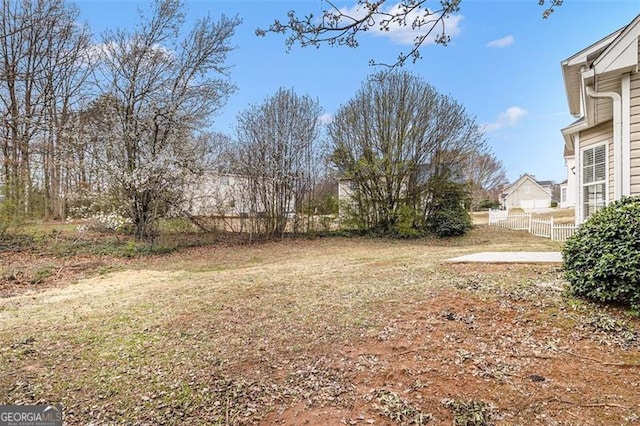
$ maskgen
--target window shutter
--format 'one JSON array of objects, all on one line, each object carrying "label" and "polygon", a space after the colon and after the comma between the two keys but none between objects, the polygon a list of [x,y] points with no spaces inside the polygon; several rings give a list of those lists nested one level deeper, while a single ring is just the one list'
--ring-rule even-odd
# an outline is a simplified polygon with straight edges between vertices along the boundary
[{"label": "window shutter", "polygon": [[592,149],[584,151],[584,155],[583,164],[585,167],[588,166],[590,166],[594,164],[594,153]]},{"label": "window shutter", "polygon": [[584,168],[583,182],[586,183],[590,183],[594,181],[594,171],[593,166],[588,166]]},{"label": "window shutter", "polygon": [[594,148],[594,181],[600,181],[606,179],[606,145],[602,145]]},{"label": "window shutter", "polygon": [[582,158],[583,163],[582,167],[583,173],[582,179],[583,209],[583,218],[586,219],[592,214],[606,205],[606,195],[607,145],[603,144],[583,151]]}]

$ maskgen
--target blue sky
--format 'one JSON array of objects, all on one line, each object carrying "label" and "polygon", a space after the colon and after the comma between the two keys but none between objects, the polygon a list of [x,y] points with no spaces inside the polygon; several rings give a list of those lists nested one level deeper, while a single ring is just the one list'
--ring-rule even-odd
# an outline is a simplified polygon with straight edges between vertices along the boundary
[{"label": "blue sky", "polygon": [[[494,153],[503,161],[509,179],[513,181],[524,173],[534,174],[537,179],[561,181],[566,178],[560,129],[575,120],[568,113],[560,65],[561,61],[630,22],[640,11],[640,2],[636,0],[567,0],[547,21],[540,18],[543,10],[536,0],[462,0],[460,13],[448,23],[452,41],[447,47],[428,45],[422,51],[423,58],[414,64],[408,63],[405,69],[422,77],[442,93],[450,95],[465,106],[469,114],[485,127],[485,136]],[[275,18],[285,20],[288,10],[318,15],[322,8],[321,0],[276,1],[264,0],[199,0],[185,2],[189,20],[209,13],[214,18],[222,14],[242,17],[243,23],[237,30],[233,43],[237,48],[228,58],[228,64],[232,66],[230,78],[239,88],[215,119],[213,129],[234,136],[237,114],[251,104],[258,104],[282,87],[317,98],[329,117],[355,94],[365,79],[377,69],[368,65],[370,59],[392,63],[400,52],[407,52],[410,48],[399,35],[383,36],[372,33],[362,34],[358,49],[324,46],[319,49],[295,47],[287,54],[282,35],[270,34],[263,38],[255,35],[256,27],[266,28]],[[100,33],[107,28],[130,27],[136,20],[138,7],[147,8],[150,2],[93,0],[76,1],[81,11],[81,19],[89,23],[98,43]],[[354,5],[355,1],[335,1],[338,6]]]}]

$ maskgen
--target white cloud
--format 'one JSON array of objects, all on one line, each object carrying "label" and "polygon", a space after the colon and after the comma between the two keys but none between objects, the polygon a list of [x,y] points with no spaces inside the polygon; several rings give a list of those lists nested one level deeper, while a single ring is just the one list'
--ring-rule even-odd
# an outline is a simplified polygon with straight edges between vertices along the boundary
[{"label": "white cloud", "polygon": [[321,125],[326,125],[330,123],[333,119],[332,115],[327,113],[325,113],[319,117],[319,121]]},{"label": "white cloud", "polygon": [[512,127],[519,123],[522,119],[528,115],[528,111],[518,106],[513,106],[508,108],[503,112],[499,114],[497,119],[493,122],[485,124],[483,127],[485,133],[497,130],[503,128],[508,127]]},{"label": "white cloud", "polygon": [[487,47],[491,47],[500,48],[507,47],[511,45],[515,42],[515,38],[511,35],[510,35],[505,36],[505,37],[491,41],[486,44]]},{"label": "white cloud", "polygon": [[[420,28],[413,28],[413,24],[416,18],[420,19],[424,13],[424,9],[411,11],[407,16],[406,21],[406,25],[396,22],[391,22],[387,30],[380,30],[380,21],[385,18],[379,16],[375,17],[374,25],[370,28],[369,32],[374,35],[383,37],[387,37],[397,44],[413,45],[417,37],[422,35],[431,28],[432,23],[427,23]],[[461,33],[460,22],[464,17],[459,14],[451,15],[444,21],[444,29],[447,35],[453,38]],[[351,8],[341,8],[340,11],[345,15],[358,19],[365,15],[365,9],[356,5]],[[442,26],[438,23],[423,44],[434,44],[436,36],[442,32]],[[401,8],[400,2],[380,10],[385,13],[392,14],[400,12]],[[349,21],[345,19],[345,23]]]},{"label": "white cloud", "polygon": [[[115,41],[111,41],[104,43],[94,43],[86,48],[82,56],[83,63],[91,64],[104,59],[113,60],[113,58],[131,51],[134,45],[134,40],[128,40],[123,44]],[[164,60],[169,60],[174,57],[175,52],[160,44],[156,44],[152,45],[147,54],[147,61],[152,59],[151,55],[154,54],[154,60],[161,58]]]}]

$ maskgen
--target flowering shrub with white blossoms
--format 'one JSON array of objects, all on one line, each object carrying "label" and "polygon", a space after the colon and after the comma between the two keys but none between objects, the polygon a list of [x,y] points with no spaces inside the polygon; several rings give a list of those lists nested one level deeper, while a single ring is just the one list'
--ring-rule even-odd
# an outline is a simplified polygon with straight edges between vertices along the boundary
[{"label": "flowering shrub with white blossoms", "polygon": [[121,215],[115,212],[107,213],[99,212],[87,218],[87,221],[77,227],[77,231],[83,234],[90,230],[104,232],[122,232],[128,225],[132,224],[132,220]]}]

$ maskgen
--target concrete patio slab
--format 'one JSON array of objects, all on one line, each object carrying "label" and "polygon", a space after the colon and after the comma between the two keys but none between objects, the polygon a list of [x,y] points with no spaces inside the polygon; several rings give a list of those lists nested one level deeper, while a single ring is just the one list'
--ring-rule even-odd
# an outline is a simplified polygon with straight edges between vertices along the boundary
[{"label": "concrete patio slab", "polygon": [[454,263],[531,263],[535,264],[540,263],[562,263],[562,256],[560,252],[481,252],[457,257],[445,260],[445,262]]}]

